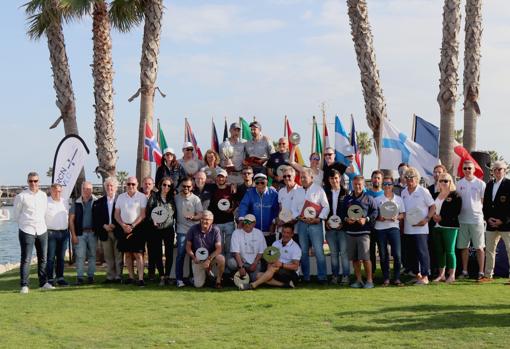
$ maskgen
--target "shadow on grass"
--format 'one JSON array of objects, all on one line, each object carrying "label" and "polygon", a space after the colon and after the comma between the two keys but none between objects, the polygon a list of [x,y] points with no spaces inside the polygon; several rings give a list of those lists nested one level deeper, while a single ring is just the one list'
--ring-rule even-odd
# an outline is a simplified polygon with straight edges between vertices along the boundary
[{"label": "shadow on grass", "polygon": [[[363,323],[359,325],[353,325],[351,321],[346,325],[333,326],[338,331],[345,332],[378,332],[395,331],[399,332],[423,330],[457,329],[471,327],[477,328],[510,327],[510,305],[485,305],[481,306],[473,305],[445,305],[421,304],[414,306],[401,306],[381,308],[373,311],[363,311],[355,312]],[[351,318],[354,312],[339,312],[334,315],[341,317],[345,316]],[[366,322],[362,319],[365,317],[370,317]]]}]

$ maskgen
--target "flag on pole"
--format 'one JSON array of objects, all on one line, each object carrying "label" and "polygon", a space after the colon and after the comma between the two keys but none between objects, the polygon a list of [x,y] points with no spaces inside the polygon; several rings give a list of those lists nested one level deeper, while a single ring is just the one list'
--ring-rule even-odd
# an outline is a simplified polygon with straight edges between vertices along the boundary
[{"label": "flag on pole", "polygon": [[456,170],[456,175],[461,178],[465,177],[464,176],[463,169],[464,161],[469,160],[473,162],[475,169],[474,175],[478,178],[483,180],[484,173],[481,167],[477,162],[465,148],[454,140],[453,169]]},{"label": "flag on pole", "polygon": [[215,151],[217,153],[219,153],[219,143],[216,129],[214,121],[212,119],[212,124],[211,143],[211,149]]},{"label": "flag on pole", "polygon": [[196,155],[199,160],[202,160],[203,158],[201,151],[196,140],[195,136],[187,119],[186,117],[185,120],[185,137],[184,141],[186,142],[190,142],[194,145]]},{"label": "flag on pole", "polygon": [[161,164],[162,154],[161,150],[153,134],[149,124],[146,121],[145,126],[145,130],[144,149],[143,160],[151,162],[155,162],[158,166]]},{"label": "flag on pole", "polygon": [[228,138],[228,133],[227,120],[225,116],[224,127],[223,138],[222,142],[225,142]]},{"label": "flag on pole", "polygon": [[159,144],[161,151],[164,152],[168,147],[168,143],[167,145],[166,139],[163,132],[161,128],[159,118],[157,121],[158,135],[157,140]]},{"label": "flag on pole", "polygon": [[318,125],[315,116],[313,118],[313,124],[312,145],[312,152],[315,152],[322,155],[323,151],[322,142],[320,132],[318,128]]},{"label": "flag on pole", "polygon": [[352,154],[351,140],[343,125],[340,120],[339,116],[337,114],[335,117],[335,160],[347,166],[349,162],[346,158],[346,156]]},{"label": "flag on pole", "polygon": [[290,141],[290,136],[293,132],[290,125],[289,121],[287,117],[285,117],[285,121],[286,127],[284,130],[284,135],[288,137],[289,141],[289,153],[295,146],[296,148],[295,153],[295,157],[294,161],[303,166],[304,164],[304,160],[302,154],[298,145],[293,145]]},{"label": "flag on pole", "polygon": [[252,139],[251,132],[249,125],[249,124],[244,118],[240,117],[239,120],[239,121],[241,128],[241,138],[245,140],[250,140]]},{"label": "flag on pole", "polygon": [[323,144],[322,149],[324,152],[326,148],[330,147],[329,134],[328,132],[326,118],[324,114],[323,116]]},{"label": "flag on pole", "polygon": [[424,178],[431,182],[433,174],[433,167],[439,163],[439,159],[427,152],[422,146],[408,138],[405,134],[396,129],[385,117],[382,121],[380,163],[380,169],[396,170],[399,164],[404,162],[417,169]]},{"label": "flag on pole", "polygon": [[356,131],[353,117],[351,114],[351,129],[350,140],[350,144],[354,153],[354,159],[353,163],[355,170],[358,174],[363,173],[361,172],[361,168],[360,153],[357,145],[356,136]]}]

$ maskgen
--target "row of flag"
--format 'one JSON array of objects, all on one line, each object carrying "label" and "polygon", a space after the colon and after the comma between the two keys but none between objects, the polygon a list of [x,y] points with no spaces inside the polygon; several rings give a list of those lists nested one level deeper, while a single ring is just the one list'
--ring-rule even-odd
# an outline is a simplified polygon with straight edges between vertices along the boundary
[{"label": "row of flag", "polygon": [[[388,119],[384,119],[381,123],[381,135],[379,163],[379,168],[388,169],[396,169],[400,163],[404,162],[418,169],[424,178],[432,178],[433,169],[439,162],[438,154],[439,142],[439,128],[418,116],[414,116],[413,125],[413,135],[412,139],[394,127]],[[338,115],[335,117],[334,138],[335,160],[349,165],[348,155],[354,154],[353,168],[355,174],[363,173],[360,160],[360,152],[356,140],[356,130],[354,120],[351,114],[350,123],[350,133],[347,132]],[[158,119],[157,128],[157,138],[153,135],[150,125],[145,124],[145,135],[144,160],[160,164],[163,152],[168,146]],[[311,152],[320,154],[322,159],[326,148],[331,147],[327,125],[325,116],[323,114],[322,131],[317,121],[313,116]],[[454,151],[454,167],[457,171],[456,176],[463,177],[462,168],[464,161],[469,159],[475,163],[475,176],[483,179],[483,171],[465,148],[455,142]],[[203,160],[203,155],[195,136],[187,119],[185,118],[184,141],[192,143],[198,159]],[[251,140],[251,133],[248,121],[241,117],[239,121],[241,129],[241,139]],[[219,152],[219,141],[216,126],[212,120],[211,137],[211,149]],[[287,116],[285,116],[283,137],[288,137],[290,150],[294,147],[289,138],[293,132]],[[304,160],[299,146],[295,146],[295,161],[304,166]],[[228,138],[228,132],[227,121],[225,120],[222,142]]]}]

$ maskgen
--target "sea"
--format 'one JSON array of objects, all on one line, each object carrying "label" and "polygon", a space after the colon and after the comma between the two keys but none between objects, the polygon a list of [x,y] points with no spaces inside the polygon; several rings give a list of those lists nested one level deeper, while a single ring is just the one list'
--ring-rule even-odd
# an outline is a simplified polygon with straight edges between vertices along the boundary
[{"label": "sea", "polygon": [[[0,265],[10,263],[19,263],[20,255],[20,251],[18,237],[18,228],[17,223],[12,220],[6,221],[0,221]],[[2,207],[7,209],[10,213],[10,216],[13,217],[13,207]]]}]

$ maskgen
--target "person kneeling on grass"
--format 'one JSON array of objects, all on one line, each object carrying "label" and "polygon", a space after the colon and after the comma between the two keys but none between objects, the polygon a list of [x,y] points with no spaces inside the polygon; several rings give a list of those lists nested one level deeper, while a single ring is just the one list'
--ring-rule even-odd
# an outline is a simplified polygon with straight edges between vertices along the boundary
[{"label": "person kneeling on grass", "polygon": [[[186,238],[186,252],[192,261],[193,283],[196,288],[200,288],[204,286],[208,274],[212,273],[212,268],[215,264],[217,268],[216,282],[215,288],[219,289],[222,288],[222,278],[225,267],[225,257],[221,255],[222,249],[220,228],[212,224],[214,217],[212,211],[204,210],[200,222],[189,229]],[[209,255],[204,261],[199,260],[196,255],[196,251],[200,248],[206,248]]]},{"label": "person kneeling on grass", "polygon": [[256,282],[240,285],[240,290],[249,290],[254,289],[265,283],[269,285],[280,287],[287,287],[294,288],[298,278],[297,271],[299,267],[299,262],[301,258],[301,250],[299,246],[292,238],[294,234],[294,226],[290,223],[285,223],[282,228],[282,238],[271,245],[275,247],[280,251],[280,257],[276,262],[268,264],[266,272],[257,274]]}]

